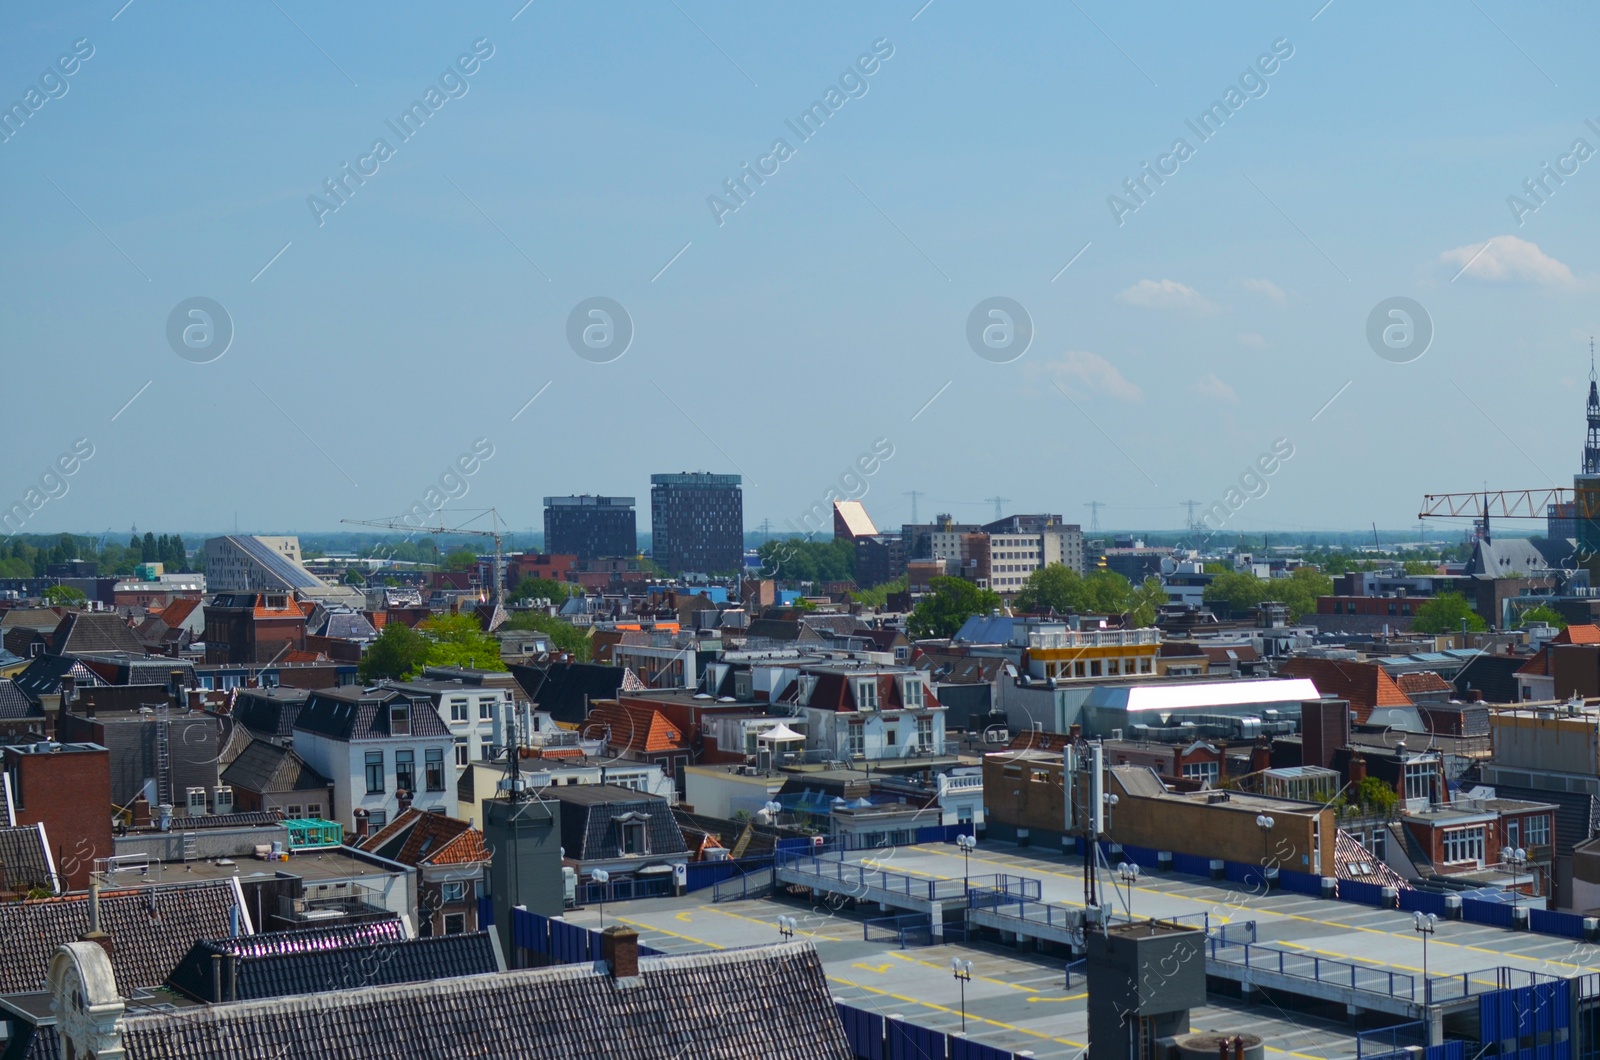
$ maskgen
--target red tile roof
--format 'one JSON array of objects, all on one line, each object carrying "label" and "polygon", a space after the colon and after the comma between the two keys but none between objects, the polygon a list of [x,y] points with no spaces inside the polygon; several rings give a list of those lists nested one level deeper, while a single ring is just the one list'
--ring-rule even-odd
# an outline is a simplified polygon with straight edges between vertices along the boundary
[{"label": "red tile roof", "polygon": [[657,709],[633,704],[625,704],[614,701],[599,701],[594,703],[588,718],[579,730],[591,739],[605,733],[608,744],[614,749],[634,753],[646,753],[687,749],[687,744],[678,728]]},{"label": "red tile roof", "polygon": [[1558,633],[1553,639],[1554,643],[1565,644],[1595,645],[1600,644],[1600,626],[1589,624],[1570,625]]},{"label": "red tile roof", "polygon": [[1279,676],[1311,679],[1320,693],[1335,696],[1349,701],[1355,723],[1364,724],[1376,707],[1412,706],[1412,700],[1378,663],[1344,660],[1312,658],[1289,659],[1279,670]]},{"label": "red tile roof", "polygon": [[1442,692],[1453,692],[1453,687],[1434,671],[1423,671],[1398,675],[1395,679],[1398,688],[1409,697],[1419,694]]},{"label": "red tile roof", "polygon": [[461,821],[436,812],[426,812],[411,808],[359,845],[362,850],[378,853],[402,864],[413,865],[467,864],[489,861],[490,856],[480,831]]}]

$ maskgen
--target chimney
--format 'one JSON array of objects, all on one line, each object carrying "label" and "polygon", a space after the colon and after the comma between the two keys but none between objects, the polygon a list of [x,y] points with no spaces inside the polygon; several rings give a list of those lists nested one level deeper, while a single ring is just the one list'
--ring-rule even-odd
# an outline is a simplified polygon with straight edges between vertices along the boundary
[{"label": "chimney", "polygon": [[357,809],[354,811],[355,823],[355,835],[358,840],[363,840],[367,838],[369,834],[369,818],[368,811],[364,809]]},{"label": "chimney", "polygon": [[60,701],[63,708],[69,708],[75,698],[75,692],[76,680],[75,676],[69,673],[61,676],[59,680]]},{"label": "chimney", "polygon": [[100,929],[100,884],[98,879],[91,873],[89,888],[89,929],[79,936],[78,941],[98,944],[105,952],[108,959],[114,957],[114,944],[111,936]]},{"label": "chimney", "polygon": [[614,980],[635,979],[639,976],[638,959],[638,933],[630,928],[615,925],[602,932],[602,956]]},{"label": "chimney", "polygon": [[1269,738],[1259,737],[1252,748],[1250,758],[1250,772],[1255,773],[1271,768],[1271,746]]},{"label": "chimney", "polygon": [[1356,754],[1349,761],[1349,782],[1352,788],[1358,788],[1367,776],[1367,762],[1364,755]]},{"label": "chimney", "polygon": [[413,796],[411,792],[405,789],[399,789],[396,793],[399,812],[404,813],[411,807],[413,800]]},{"label": "chimney", "polygon": [[190,689],[187,693],[188,709],[191,711],[201,711],[204,707],[204,694],[202,690],[198,689]]},{"label": "chimney", "polygon": [[180,669],[171,669],[169,673],[169,696],[172,707],[176,709],[183,707],[185,702],[184,687],[184,671]]},{"label": "chimney", "polygon": [[132,801],[130,808],[133,828],[149,827],[151,821],[151,814],[150,805],[147,799],[142,793]]}]

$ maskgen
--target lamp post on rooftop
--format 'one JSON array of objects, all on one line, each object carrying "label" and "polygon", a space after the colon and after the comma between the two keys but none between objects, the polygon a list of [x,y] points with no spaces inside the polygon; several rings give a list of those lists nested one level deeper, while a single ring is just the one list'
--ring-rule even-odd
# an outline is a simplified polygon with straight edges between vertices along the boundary
[{"label": "lamp post on rooftop", "polygon": [[1117,867],[1117,875],[1126,888],[1127,894],[1126,905],[1130,921],[1134,918],[1131,909],[1133,886],[1140,876],[1140,871],[1137,865],[1127,862],[1122,862]]},{"label": "lamp post on rooftop", "polygon": [[609,872],[604,869],[595,869],[591,874],[591,880],[601,886],[599,902],[600,930],[604,932],[604,907],[605,893],[608,888],[609,880]]},{"label": "lamp post on rooftop", "polygon": [[1514,848],[1503,853],[1503,860],[1512,870],[1513,882],[1511,890],[1513,902],[1513,922],[1516,923],[1516,912],[1520,896],[1519,885],[1519,878],[1521,869],[1527,862],[1527,851],[1522,848]]},{"label": "lamp post on rooftop", "polygon": [[965,986],[972,978],[973,962],[952,957],[950,964],[954,978],[960,983],[960,996],[961,1030],[964,1036],[966,1032],[965,1011]]},{"label": "lamp post on rooftop", "polygon": [[964,895],[970,888],[970,855],[976,846],[975,836],[962,834],[956,837],[956,842],[964,857],[963,891]]},{"label": "lamp post on rooftop", "polygon": [[1418,911],[1413,914],[1414,928],[1422,937],[1423,951],[1423,982],[1424,990],[1423,1003],[1427,1004],[1430,999],[1430,992],[1428,980],[1428,938],[1436,931],[1437,917],[1432,914],[1424,914]]},{"label": "lamp post on rooftop", "polygon": [[796,931],[797,923],[795,918],[784,915],[780,915],[777,919],[777,925],[781,936],[786,940],[792,939]]}]

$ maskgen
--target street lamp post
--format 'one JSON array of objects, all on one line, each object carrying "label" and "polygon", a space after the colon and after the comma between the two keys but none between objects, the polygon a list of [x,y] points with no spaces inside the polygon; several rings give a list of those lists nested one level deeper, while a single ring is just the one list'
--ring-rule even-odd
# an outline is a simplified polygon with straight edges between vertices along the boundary
[{"label": "street lamp post", "polygon": [[973,965],[971,961],[952,957],[950,965],[954,977],[960,984],[960,993],[961,1030],[964,1036],[966,1032],[965,1009],[965,984],[971,980]]},{"label": "street lamp post", "polygon": [[604,869],[595,869],[591,874],[591,880],[601,886],[599,902],[600,924],[600,930],[604,932],[604,906],[605,892],[609,883],[609,872]]},{"label": "street lamp post", "polygon": [[976,846],[975,836],[963,834],[956,837],[956,843],[964,855],[963,894],[970,888],[970,855]]},{"label": "street lamp post", "polygon": [[1130,922],[1133,918],[1131,905],[1133,887],[1139,876],[1139,869],[1137,865],[1122,861],[1117,868],[1117,875],[1126,888],[1127,894],[1126,905]]},{"label": "street lamp post", "polygon": [[1527,861],[1527,854],[1524,848],[1513,848],[1503,854],[1504,861],[1511,868],[1513,877],[1512,893],[1513,903],[1513,919],[1515,924],[1517,904],[1520,897],[1519,884],[1520,871]]},{"label": "street lamp post", "polygon": [[797,925],[795,918],[784,915],[780,915],[777,919],[777,925],[781,936],[786,940],[792,939],[795,933]]},{"label": "street lamp post", "polygon": [[1270,851],[1270,833],[1275,825],[1275,819],[1269,815],[1262,814],[1257,816],[1256,823],[1263,836],[1263,848],[1264,852],[1263,865],[1263,878],[1265,879],[1266,866]]},{"label": "street lamp post", "polygon": [[1428,978],[1428,963],[1427,950],[1428,938],[1436,932],[1437,918],[1434,914],[1424,914],[1419,911],[1413,914],[1414,929],[1422,936],[1423,956],[1424,1004],[1429,1003],[1431,994]]}]

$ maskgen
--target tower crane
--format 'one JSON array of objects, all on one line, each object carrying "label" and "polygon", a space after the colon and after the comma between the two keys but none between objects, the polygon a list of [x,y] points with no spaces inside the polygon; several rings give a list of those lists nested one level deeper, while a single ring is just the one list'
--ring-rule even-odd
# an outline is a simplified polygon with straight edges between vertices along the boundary
[{"label": "tower crane", "polygon": [[434,513],[439,516],[438,526],[421,525],[417,526],[398,518],[377,520],[341,519],[341,523],[438,535],[454,534],[493,538],[494,547],[494,563],[490,602],[497,611],[503,604],[504,567],[503,552],[503,539],[506,535],[500,529],[497,508],[479,509],[469,522],[481,518],[486,514],[490,517],[492,529],[487,530],[462,526],[451,528],[445,526],[441,513]]}]

